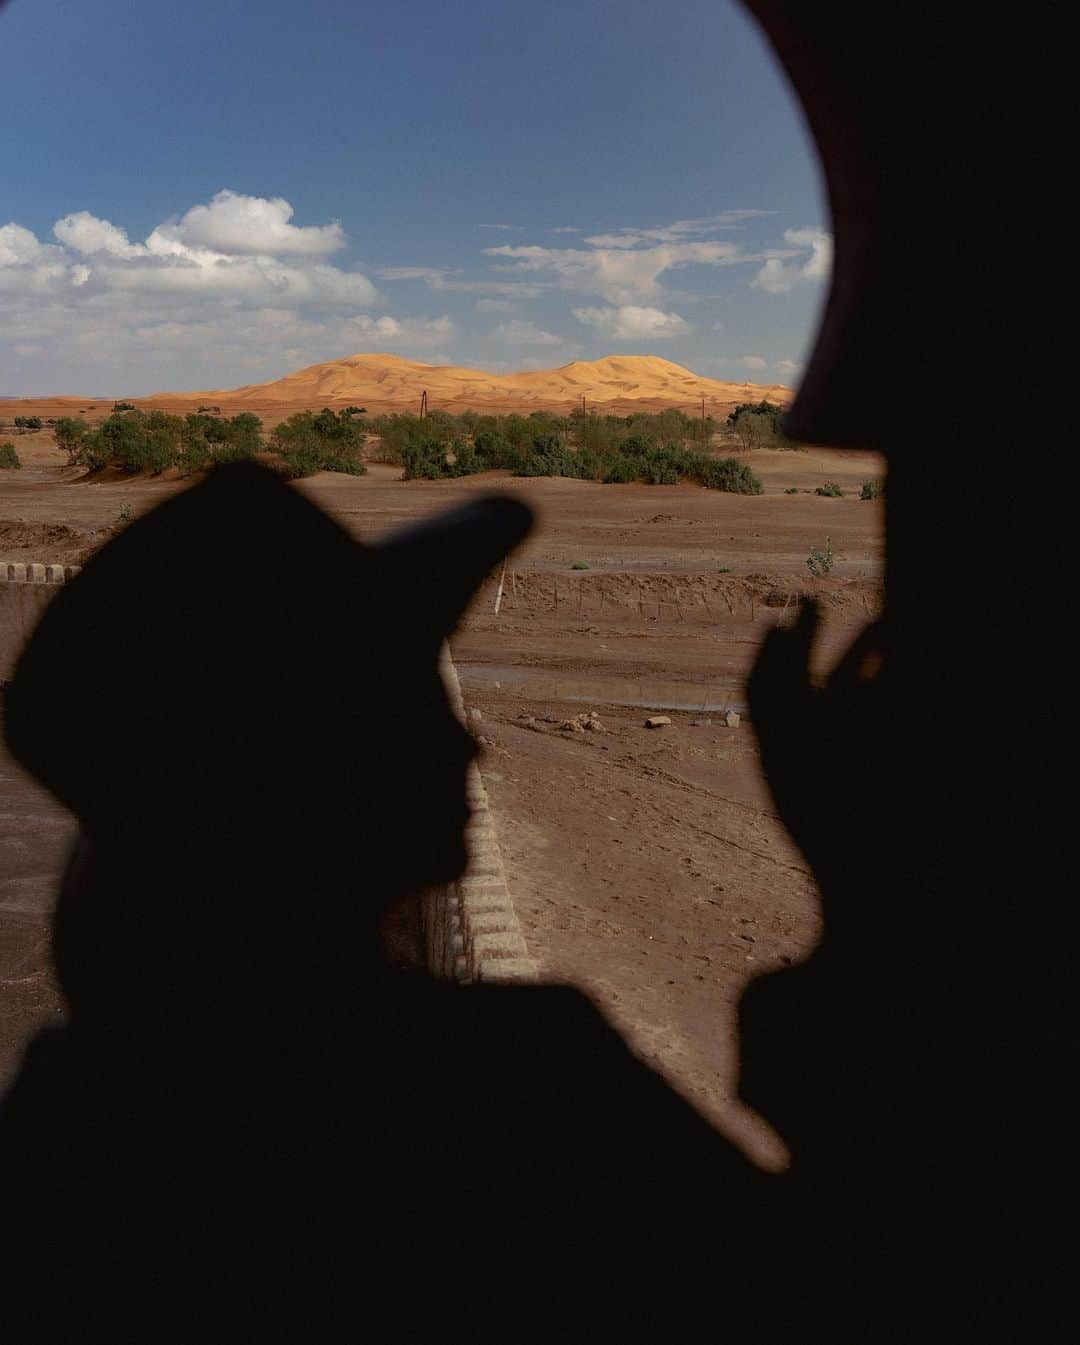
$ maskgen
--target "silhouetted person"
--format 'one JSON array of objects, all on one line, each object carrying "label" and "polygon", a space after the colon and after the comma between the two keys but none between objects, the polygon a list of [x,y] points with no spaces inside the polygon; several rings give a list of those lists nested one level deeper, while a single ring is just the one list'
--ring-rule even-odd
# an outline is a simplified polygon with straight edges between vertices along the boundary
[{"label": "silhouetted person", "polygon": [[56,909],[53,952],[69,1018],[35,1038],[0,1115],[0,1203],[15,1339],[271,1339],[304,1328],[353,1336],[374,1302],[453,1294],[473,1275],[496,1297],[542,1283],[544,1299],[587,1292],[631,1302],[635,1282],[701,1284],[701,1263],[736,1265],[745,1232],[716,1207],[717,1180],[741,1223],[772,1188],[651,1071],[637,1062],[586,998],[566,988],[450,987],[388,963],[381,928],[416,888],[452,881],[464,868],[465,774],[475,744],[451,712],[437,666],[438,650],[480,581],[529,528],[530,513],[512,499],[486,499],[371,547],[359,544],[271,471],[235,465],[161,505],[107,545],[54,600],[23,654],[6,699],[10,749],[79,816],[82,830]]}]

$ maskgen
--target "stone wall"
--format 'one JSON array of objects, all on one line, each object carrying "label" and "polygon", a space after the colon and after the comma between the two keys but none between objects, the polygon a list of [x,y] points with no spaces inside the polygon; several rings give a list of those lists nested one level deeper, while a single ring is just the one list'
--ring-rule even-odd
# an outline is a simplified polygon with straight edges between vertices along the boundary
[{"label": "stone wall", "polygon": [[21,649],[59,585],[79,573],[79,566],[0,561],[0,683],[11,678]]}]

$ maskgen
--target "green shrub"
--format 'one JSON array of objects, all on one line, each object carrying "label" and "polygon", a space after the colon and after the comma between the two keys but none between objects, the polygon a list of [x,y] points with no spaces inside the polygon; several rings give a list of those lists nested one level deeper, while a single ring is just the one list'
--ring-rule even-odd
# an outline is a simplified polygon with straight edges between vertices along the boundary
[{"label": "green shrub", "polygon": [[784,412],[782,407],[764,399],[757,403],[740,403],[736,405],[727,417],[727,424],[732,427],[737,426],[739,420],[748,415],[762,416],[767,420],[773,433],[780,433]]},{"label": "green shrub", "polygon": [[280,454],[282,465],[282,475],[288,479],[297,479],[314,475],[321,469],[321,458],[316,446],[302,444]]},{"label": "green shrub", "polygon": [[733,493],[748,495],[761,495],[764,489],[762,482],[747,464],[735,458],[705,459],[698,480],[707,488]]},{"label": "green shrub", "polygon": [[626,484],[638,481],[641,471],[640,463],[633,458],[622,454],[618,454],[604,460],[604,470],[601,479],[604,483],[619,483]]},{"label": "green shrub", "polygon": [[208,469],[214,461],[209,444],[201,437],[185,440],[177,459],[177,466],[182,476],[187,476],[195,472]]},{"label": "green shrub", "polygon": [[240,442],[219,442],[214,444],[210,451],[211,460],[214,466],[237,462],[254,460],[255,451],[248,443]]},{"label": "green shrub", "polygon": [[587,570],[591,568],[587,562],[581,561],[576,561],[569,567],[575,571],[580,571]]},{"label": "green shrub", "polygon": [[827,535],[824,548],[812,548],[805,562],[809,571],[814,577],[820,577],[828,574],[832,571],[834,563],[834,555],[830,539]]},{"label": "green shrub", "polygon": [[799,494],[799,488],[795,487],[790,487],[785,489],[784,494]]},{"label": "green shrub", "polygon": [[[317,414],[307,411],[295,414],[274,428],[271,444],[281,459],[285,476],[293,479],[312,475],[321,470],[357,475],[365,474],[367,470],[361,456],[365,438],[364,426],[353,419],[350,411],[336,414],[327,407]],[[257,432],[245,421],[235,432],[239,442],[258,443]],[[257,418],[252,417],[258,427]]]},{"label": "green shrub", "polygon": [[835,482],[827,482],[815,489],[815,495],[834,498],[842,497],[843,493],[839,484]]},{"label": "green shrub", "polygon": [[476,474],[486,470],[485,464],[476,452],[474,445],[467,440],[455,440],[449,448],[454,461],[447,460],[447,470],[449,475],[460,477]]},{"label": "green shrub", "polygon": [[473,445],[477,458],[484,465],[478,470],[508,469],[514,472],[521,464],[523,456],[520,449],[496,429],[483,429],[475,434]]},{"label": "green shrub", "polygon": [[135,516],[133,505],[129,502],[124,502],[119,509],[117,517],[117,523],[121,525],[125,525],[131,522]]},{"label": "green shrub", "polygon": [[674,444],[650,447],[641,458],[642,479],[648,484],[659,485],[670,485],[677,484],[681,476],[682,457],[679,449]]},{"label": "green shrub", "polygon": [[871,500],[879,498],[883,494],[885,484],[883,479],[880,478],[863,481],[859,496],[860,500]]},{"label": "green shrub", "polygon": [[118,401],[113,404],[112,413],[119,413],[133,411],[136,409],[134,404],[126,401]]},{"label": "green shrub", "polygon": [[36,416],[14,416],[14,426],[17,428],[34,431],[39,430],[43,427],[43,422],[41,418]]},{"label": "green shrub", "polygon": [[438,479],[453,475],[447,455],[447,448],[438,436],[409,442],[402,446],[400,460],[404,470],[402,480],[406,481],[414,479]]},{"label": "green shrub", "polygon": [[14,443],[8,442],[0,443],[0,469],[21,469],[22,465],[15,448]]}]

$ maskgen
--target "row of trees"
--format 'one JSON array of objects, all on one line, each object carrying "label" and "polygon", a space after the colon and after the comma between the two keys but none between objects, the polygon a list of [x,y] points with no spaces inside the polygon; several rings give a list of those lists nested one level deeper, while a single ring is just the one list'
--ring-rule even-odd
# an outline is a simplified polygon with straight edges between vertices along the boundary
[{"label": "row of trees", "polygon": [[221,462],[253,457],[261,445],[261,420],[250,413],[241,413],[230,420],[202,414],[190,414],[183,417],[159,411],[132,410],[111,414],[97,429],[69,416],[57,420],[54,429],[58,446],[67,453],[69,463],[82,465],[94,472],[110,465],[129,472],[145,471],[155,475],[174,466],[185,475]]},{"label": "row of trees", "polygon": [[362,423],[346,412],[299,413],[276,427],[267,446],[262,441],[262,421],[250,412],[229,418],[197,412],[183,416],[133,409],[113,413],[96,429],[74,418],[59,418],[53,426],[58,446],[67,453],[69,462],[97,471],[109,465],[128,472],[145,471],[155,475],[174,467],[184,476],[220,463],[254,458],[266,446],[278,455],[283,473],[290,477],[305,477],[323,469],[362,475],[366,470],[361,457],[366,434]]},{"label": "row of trees", "polygon": [[707,451],[716,438],[743,448],[782,441],[780,408],[765,402],[736,406],[724,425],[675,410],[619,416],[577,412],[566,417],[545,411],[504,416],[437,411],[421,418],[403,413],[364,420],[364,407],[350,406],[341,411],[299,412],[278,425],[264,441],[260,418],[248,412],[229,418],[203,411],[182,416],[121,405],[97,429],[69,417],[55,422],[56,441],[72,462],[97,470],[109,464],[125,471],[158,473],[172,467],[185,475],[222,462],[252,457],[261,450],[274,452],[285,475],[296,478],[327,470],[359,475],[365,473],[364,456],[402,466],[404,479],[457,477],[500,468],[521,476],[558,476],[612,483],[640,481],[665,485],[688,479],[721,490],[760,494],[761,484],[747,465],[734,458],[717,458]]},{"label": "row of trees", "polygon": [[404,467],[404,479],[458,477],[501,468],[521,477],[555,476],[612,483],[674,484],[681,480],[692,480],[711,488],[746,494],[762,493],[762,484],[746,464],[734,458],[717,458],[677,439],[660,439],[654,427],[637,425],[638,433],[622,433],[627,427],[620,423],[619,433],[589,434],[591,428],[612,429],[616,427],[579,427],[578,444],[558,428],[533,426],[528,438],[519,433],[520,425],[512,426],[512,438],[494,417],[495,426],[476,429],[471,437],[450,438],[443,432],[432,433],[424,428],[429,418],[416,422],[410,435],[399,420],[394,432],[401,436],[396,459]]}]

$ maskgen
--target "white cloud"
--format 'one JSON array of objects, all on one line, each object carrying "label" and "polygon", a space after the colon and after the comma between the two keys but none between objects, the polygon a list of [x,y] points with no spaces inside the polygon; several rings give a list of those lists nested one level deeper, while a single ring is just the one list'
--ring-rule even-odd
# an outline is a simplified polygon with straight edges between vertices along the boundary
[{"label": "white cloud", "polygon": [[64,247],[82,255],[104,254],[115,257],[126,258],[148,256],[150,251],[143,245],[133,245],[124,230],[106,220],[98,218],[85,211],[80,211],[66,216],[57,221],[53,228],[54,235]]},{"label": "white cloud", "polygon": [[797,375],[803,370],[803,363],[789,359],[782,359],[775,362],[774,368],[783,375]]},{"label": "white cloud", "polygon": [[692,264],[722,266],[759,259],[742,254],[737,244],[725,241],[701,240],[664,243],[649,247],[617,246],[561,249],[532,245],[520,246],[506,245],[485,249],[489,256],[507,259],[502,268],[512,272],[550,273],[559,287],[598,296],[613,304],[626,305],[644,299],[657,298],[666,292],[659,279],[666,273]]},{"label": "white cloud", "polygon": [[489,314],[513,312],[517,306],[513,301],[505,299],[489,298],[480,298],[473,304],[476,312]]},{"label": "white cloud", "polygon": [[[831,272],[833,242],[831,234],[819,228],[786,229],[783,237],[793,251],[769,257],[751,282],[752,287],[774,294],[788,292],[797,284],[823,281]],[[782,257],[802,255],[803,261],[789,264]]]},{"label": "white cloud", "polygon": [[418,279],[431,280],[459,274],[457,270],[419,266],[384,267],[377,271],[378,278],[392,281]]},{"label": "white cloud", "polygon": [[0,266],[5,268],[47,264],[64,258],[62,249],[53,245],[42,244],[30,230],[13,222],[0,227]]},{"label": "white cloud", "polygon": [[[377,310],[383,299],[367,275],[330,264],[324,256],[344,239],[338,224],[300,228],[291,224],[292,208],[287,202],[222,192],[207,206],[192,207],[179,221],[160,224],[144,241],[132,241],[123,227],[82,210],[63,216],[52,229],[56,242],[44,242],[18,223],[0,227],[0,292],[5,306],[0,346],[39,350],[54,369],[67,370],[99,387],[153,378],[151,388],[199,386],[197,370],[207,371],[201,386],[219,386],[226,369],[280,374],[288,367],[286,351],[300,351],[308,363],[357,350],[393,348],[403,354],[445,348],[456,334],[449,316],[400,318]],[[172,374],[145,372],[178,361]]]},{"label": "white cloud", "polygon": [[573,309],[573,315],[579,322],[592,327],[611,339],[619,341],[648,341],[673,338],[687,334],[693,329],[681,316],[652,307],[631,305],[609,308],[590,307]]},{"label": "white cloud", "polygon": [[190,247],[208,249],[229,255],[322,256],[345,246],[345,237],[340,223],[336,221],[324,226],[296,226],[289,223],[295,211],[289,202],[280,197],[270,198],[253,197],[224,189],[217,193],[209,204],[192,206],[177,223],[162,226],[163,233]]},{"label": "white cloud", "polygon": [[[52,230],[60,245],[40,243],[29,230],[13,223],[0,228],[0,293],[68,295],[74,287],[81,298],[112,292],[232,299],[252,304],[318,305],[357,308],[373,307],[380,297],[372,282],[360,272],[343,270],[320,259],[342,237],[339,225],[299,229],[287,222],[293,211],[288,202],[220,192],[209,206],[192,207],[179,223],[159,224],[143,243],[132,243],[124,229],[82,210],[59,219]],[[214,238],[219,248],[203,245]]]},{"label": "white cloud", "polygon": [[743,367],[751,370],[758,371],[763,370],[768,367],[768,361],[762,357],[757,355],[746,355],[739,358],[737,362]]},{"label": "white cloud", "polygon": [[493,329],[491,336],[504,344],[519,345],[558,345],[562,343],[559,336],[539,328],[532,321],[518,320],[511,320],[500,324]]},{"label": "white cloud", "polygon": [[648,243],[678,242],[690,237],[701,237],[719,231],[737,228],[745,220],[764,216],[774,212],[760,210],[745,209],[723,212],[713,216],[677,221],[667,225],[646,228],[634,227],[623,227],[609,233],[585,237],[584,241],[598,248],[633,248]]}]

